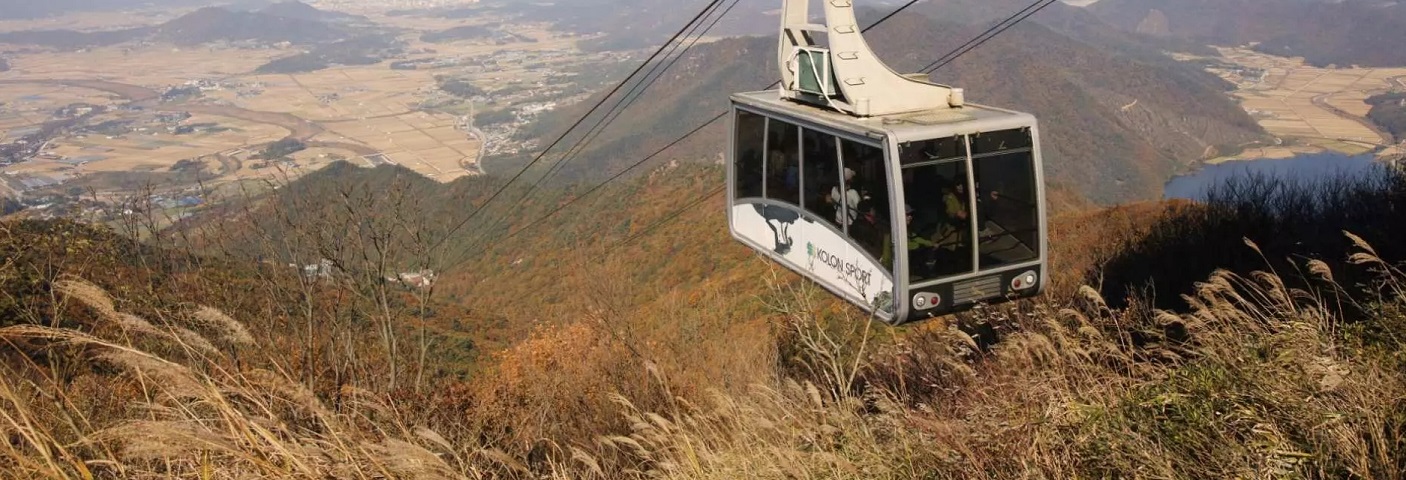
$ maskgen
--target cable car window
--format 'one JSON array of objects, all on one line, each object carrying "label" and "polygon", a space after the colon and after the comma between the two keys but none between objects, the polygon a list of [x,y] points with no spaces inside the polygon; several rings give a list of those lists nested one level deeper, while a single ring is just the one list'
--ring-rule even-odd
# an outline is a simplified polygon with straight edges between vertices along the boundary
[{"label": "cable car window", "polygon": [[799,149],[799,127],[776,119],[769,119],[767,131],[767,149],[769,150],[766,162],[766,198],[800,206],[801,186],[801,179]]},{"label": "cable car window", "polygon": [[843,212],[836,208],[840,192],[840,165],[835,136],[804,128],[802,136],[803,150],[802,166],[804,190],[803,207],[817,217],[833,224],[838,229],[842,229]]},{"label": "cable car window", "polygon": [[1028,148],[1032,147],[1032,138],[1028,128],[980,133],[971,136],[971,149],[973,157],[991,153]]},{"label": "cable car window", "polygon": [[972,272],[972,224],[966,160],[965,156],[958,158],[904,168],[902,173],[906,204],[905,208],[908,236],[906,244],[908,250],[910,282],[919,282]]},{"label": "cable car window", "polygon": [[[854,204],[853,217],[850,221],[847,233],[885,268],[892,273],[891,211],[888,190],[888,176],[884,154],[881,148],[844,139],[840,139],[841,160],[844,166],[845,190],[844,201]],[[832,199],[838,204],[840,195],[834,195]]]},{"label": "cable car window", "polygon": [[926,140],[914,142],[908,142],[901,145],[900,161],[903,166],[928,162],[958,158],[964,159],[966,154],[961,135],[952,137]]},{"label": "cable car window", "polygon": [[1040,235],[1033,155],[1028,149],[973,159],[973,167],[978,188],[977,210],[979,223],[980,268],[987,269],[1031,261],[1038,258]]},{"label": "cable car window", "polygon": [[765,149],[764,143],[766,124],[766,117],[737,109],[735,121],[736,128],[735,177],[735,198],[763,197],[764,165],[763,161]]}]

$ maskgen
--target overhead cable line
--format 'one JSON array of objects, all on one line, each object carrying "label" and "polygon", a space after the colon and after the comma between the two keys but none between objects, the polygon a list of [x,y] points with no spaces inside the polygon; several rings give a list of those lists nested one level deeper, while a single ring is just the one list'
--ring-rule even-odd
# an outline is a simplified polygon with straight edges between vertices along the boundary
[{"label": "overhead cable line", "polygon": [[585,146],[596,138],[626,110],[642,97],[646,91],[680,60],[681,60],[690,49],[709,32],[738,4],[740,0],[732,0],[731,4],[719,15],[700,33],[692,38],[687,47],[665,65],[661,62],[655,66],[664,66],[655,73],[653,69],[645,75],[647,81],[636,84],[636,87],[625,95],[628,100],[622,103],[617,103],[615,108],[599,121],[596,128],[591,131],[559,160],[556,168],[548,172],[549,176],[559,172],[559,168],[564,165],[585,150]]},{"label": "overhead cable line", "polygon": [[945,56],[951,58],[940,58],[919,71],[923,73],[930,74],[954,61],[974,49],[979,47],[991,39],[1025,20],[1027,18],[1058,2],[1058,0],[1039,0],[999,23],[977,37],[981,40],[974,43],[969,42]]},{"label": "overhead cable line", "polygon": [[722,193],[726,189],[726,185],[710,191],[689,204],[673,212],[667,216],[651,224],[637,233],[627,238],[616,245],[616,247],[628,245],[641,238],[647,235],[656,229],[674,220],[692,208]]},{"label": "overhead cable line", "polygon": [[623,79],[603,97],[585,114],[569,127],[530,162],[521,169],[510,179],[499,188],[478,208],[462,221],[446,232],[442,238],[432,246],[430,250],[435,250],[476,217],[482,212],[515,181],[536,164],[553,148],[570,134],[574,130],[641,71],[650,64],[670,45],[676,41],[695,24],[724,0],[710,0],[708,4],[700,11],[684,26],[679,29],[666,43],[662,45],[633,71]]},{"label": "overhead cable line", "polygon": [[[731,4],[709,23],[707,27],[694,36],[691,31],[685,38],[692,38],[679,54],[674,56],[673,52],[684,42],[679,42],[664,58],[674,57],[667,62],[659,60],[631,90],[622,97],[622,101],[617,102],[608,113],[597,120],[594,126],[551,166],[545,174],[538,178],[524,194],[510,207],[505,211],[510,212],[523,204],[540,186],[560,172],[565,165],[584,151],[586,146],[597,137],[626,110],[642,97],[646,91],[656,82],[694,46],[699,40],[716,26],[718,22],[736,6],[740,0],[732,0]],[[489,228],[483,230],[484,235],[497,229],[501,223],[509,215],[505,214],[493,221]],[[617,174],[597,187],[609,183],[622,175]]]},{"label": "overhead cable line", "polygon": [[[691,137],[700,131],[725,117],[727,112],[723,112],[716,115],[697,127],[636,162],[599,184],[573,199],[555,208],[546,214],[534,220],[527,225],[499,240],[501,242],[515,237],[588,196],[600,190],[608,184],[615,181],[676,145]],[[910,0],[872,24],[862,29],[860,33],[866,33],[876,27],[915,4],[921,0]],[[781,81],[776,81],[763,89],[769,89],[778,86]],[[689,205],[689,209],[700,201]],[[716,195],[716,191],[708,195]],[[676,212],[675,216],[682,212]]]},{"label": "overhead cable line", "polygon": [[[1000,28],[994,27],[976,38],[984,37],[990,32],[996,32],[979,41],[973,40],[947,54],[923,69],[925,73],[929,73],[959,58],[987,41],[1042,10],[1058,0],[1038,0],[1030,6],[1013,15],[1006,20],[998,23],[998,26],[1014,19],[1014,21]],[[722,193],[727,189],[725,185],[707,192],[694,201],[668,214],[647,226],[639,232],[616,244],[615,247],[627,245],[639,239],[667,223],[679,218],[685,212]],[[673,143],[678,142],[702,129],[701,126]],[[724,113],[709,121],[709,124],[726,115]]]},{"label": "overhead cable line", "polygon": [[600,190],[610,183],[624,176],[635,168],[640,166],[690,137],[725,116],[725,114],[720,114],[640,160],[601,183],[596,185],[584,193],[557,207],[518,230],[511,233],[499,241],[504,241],[512,238],[530,229],[539,223],[544,221],[575,203]]}]

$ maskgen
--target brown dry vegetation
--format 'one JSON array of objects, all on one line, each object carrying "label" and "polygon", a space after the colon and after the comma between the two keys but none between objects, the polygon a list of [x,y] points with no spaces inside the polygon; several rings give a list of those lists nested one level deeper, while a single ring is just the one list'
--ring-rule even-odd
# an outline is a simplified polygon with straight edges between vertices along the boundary
[{"label": "brown dry vegetation", "polygon": [[[460,339],[484,340],[497,320],[425,294],[374,280],[394,249],[414,251],[414,235],[393,238],[383,232],[423,228],[408,214],[359,219],[355,209],[416,211],[419,207],[396,190],[418,187],[371,185],[382,196],[364,199],[354,189],[328,190],[347,217],[299,203],[302,233],[253,231],[265,251],[322,254],[339,267],[327,278],[303,278],[280,264],[211,259],[166,243],[139,245],[111,232],[64,223],[8,222],[0,232],[0,447],[0,476],[25,478],[146,477],[439,478],[1400,478],[1406,469],[1406,360],[1400,353],[1406,333],[1406,275],[1359,237],[1335,233],[1351,246],[1328,260],[1294,260],[1299,270],[1215,271],[1185,294],[1186,309],[1161,311],[1135,297],[1113,305],[1070,273],[1046,298],[899,329],[874,324],[811,285],[696,236],[686,244],[714,259],[711,266],[682,261],[667,229],[643,245],[654,259],[636,253],[521,274],[558,272],[560,293],[575,298],[574,307],[539,311],[534,326],[515,325],[503,346],[479,357],[471,370],[452,368]],[[1054,259],[1072,272],[1093,271],[1173,218],[1207,214],[1193,206],[1141,205],[1095,214],[1071,214],[1056,222],[1055,245],[1085,242]],[[638,198],[668,198],[681,190],[646,181]],[[1216,245],[1257,256],[1259,244]],[[668,206],[639,201],[642,219]],[[519,246],[530,251],[555,245],[541,239]],[[1334,282],[1351,275],[1370,288]],[[526,306],[510,320],[530,323]],[[629,274],[647,266],[658,276]]]}]

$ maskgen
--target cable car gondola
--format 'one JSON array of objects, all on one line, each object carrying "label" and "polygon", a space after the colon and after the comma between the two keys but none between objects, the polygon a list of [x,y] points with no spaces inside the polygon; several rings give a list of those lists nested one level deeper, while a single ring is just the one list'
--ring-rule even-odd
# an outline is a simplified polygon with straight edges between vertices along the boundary
[{"label": "cable car gondola", "polygon": [[1046,218],[1038,126],[1031,114],[963,102],[963,90],[895,73],[874,55],[861,35],[850,0],[823,0],[826,25],[809,24],[808,0],[784,0],[779,48],[780,88],[731,95],[731,133],[727,172],[729,228],[735,239],[893,325],[964,311],[982,303],[999,303],[1036,295],[1046,287]]}]

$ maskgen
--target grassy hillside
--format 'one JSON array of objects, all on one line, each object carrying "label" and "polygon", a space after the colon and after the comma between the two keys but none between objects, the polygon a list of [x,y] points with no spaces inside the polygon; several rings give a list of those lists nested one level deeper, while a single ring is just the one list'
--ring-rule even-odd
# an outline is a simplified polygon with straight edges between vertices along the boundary
[{"label": "grassy hillside", "polygon": [[[1077,278],[1123,253],[1156,246],[1158,226],[1253,212],[1222,204],[1135,205],[1102,212],[1069,212],[1055,219],[1056,271],[1075,275],[1042,299],[896,330],[874,325],[803,281],[774,270],[724,237],[716,210],[691,213],[630,245],[617,244],[689,194],[707,188],[708,171],[684,165],[612,192],[587,214],[562,217],[549,231],[494,248],[442,285],[469,295],[455,299],[384,287],[365,271],[402,246],[391,232],[415,230],[412,212],[431,209],[434,188],[471,192],[484,185],[435,186],[397,177],[395,168],[345,172],[281,201],[311,209],[259,211],[284,232],[249,231],[266,249],[226,255],[212,242],[201,256],[182,250],[179,236],[142,247],[109,232],[62,223],[0,223],[0,281],[6,282],[0,384],[0,474],[7,477],[554,478],[891,478],[1329,477],[1396,478],[1406,465],[1402,339],[1406,337],[1406,277],[1373,233],[1324,233],[1349,245],[1318,260],[1271,253],[1262,265],[1208,274],[1192,291],[1158,287],[1160,295],[1186,294],[1187,306],[1159,311],[1140,299],[1106,298]],[[451,343],[446,322],[486,328],[500,321],[483,304],[504,304],[502,320],[524,330],[466,375],[444,367],[466,346]],[[289,254],[304,245],[338,266],[325,278],[302,277],[273,256],[250,262],[249,253]],[[1406,205],[1395,185],[1355,184],[1353,192],[1388,195],[1388,206]],[[1202,246],[1254,257],[1257,250],[1236,239]],[[1274,217],[1281,225],[1325,219],[1317,217]],[[357,215],[371,201],[384,215]]]},{"label": "grassy hillside", "polygon": [[[1202,156],[1259,138],[1263,131],[1224,92],[1229,86],[1213,76],[1173,61],[1151,46],[1137,43],[1118,44],[1122,35],[1100,36],[1092,26],[1078,40],[1036,24],[1022,24],[936,73],[936,81],[965,87],[969,101],[1028,111],[1042,120],[1044,148],[1052,180],[1073,187],[1083,195],[1103,204],[1156,197],[1163,182]],[[561,173],[564,178],[602,177],[652,152],[724,110],[730,92],[760,90],[775,81],[775,41],[769,38],[738,38],[700,46],[683,58]],[[982,28],[931,22],[917,15],[900,15],[869,34],[869,39],[890,65],[900,71],[915,71],[981,32]],[[721,155],[725,122],[719,122],[670,151],[673,158],[715,160]],[[573,109],[564,109],[538,127],[546,139],[553,139],[594,101]]]},{"label": "grassy hillside", "polygon": [[1235,45],[1258,42],[1257,49],[1276,55],[1305,57],[1308,62],[1321,66],[1330,65],[1395,66],[1406,65],[1406,51],[1399,47],[1400,26],[1406,21],[1406,5],[1394,2],[1355,0],[1337,2],[1294,0],[1185,0],[1165,1],[1143,0],[1108,0],[1095,3],[1090,9],[1112,23],[1127,29],[1209,43]]}]

